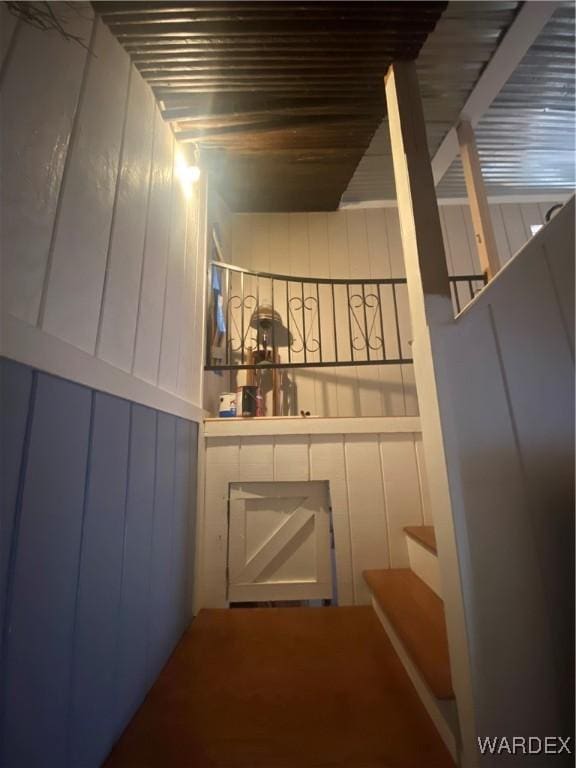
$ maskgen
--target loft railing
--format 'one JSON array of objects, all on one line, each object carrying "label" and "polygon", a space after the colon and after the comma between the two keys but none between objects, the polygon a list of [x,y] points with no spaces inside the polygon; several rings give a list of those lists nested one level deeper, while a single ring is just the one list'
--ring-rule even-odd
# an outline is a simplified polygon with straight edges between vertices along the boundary
[{"label": "loft railing", "polygon": [[[406,278],[360,279],[337,279],[298,277],[251,271],[215,260],[211,265],[211,279],[206,366],[206,370],[228,370],[268,368],[288,368],[412,364]],[[449,278],[455,313],[459,313],[462,309],[486,283],[485,275],[465,275]]]}]

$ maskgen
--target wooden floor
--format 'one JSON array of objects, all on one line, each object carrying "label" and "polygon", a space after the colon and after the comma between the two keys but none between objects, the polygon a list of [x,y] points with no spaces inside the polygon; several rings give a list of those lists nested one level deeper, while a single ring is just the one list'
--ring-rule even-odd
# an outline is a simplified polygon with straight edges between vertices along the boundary
[{"label": "wooden floor", "polygon": [[143,705],[104,764],[108,768],[436,768],[454,766],[420,702],[371,607],[344,608],[275,608],[202,611],[182,640]]}]

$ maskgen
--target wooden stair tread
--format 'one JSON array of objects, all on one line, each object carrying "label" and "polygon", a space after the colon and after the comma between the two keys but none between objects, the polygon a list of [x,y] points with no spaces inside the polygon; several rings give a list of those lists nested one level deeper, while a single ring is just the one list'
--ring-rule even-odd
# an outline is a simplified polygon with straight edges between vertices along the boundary
[{"label": "wooden stair tread", "polygon": [[434,526],[409,526],[404,527],[404,531],[408,536],[421,544],[435,555],[437,554],[437,548]]},{"label": "wooden stair tread", "polygon": [[430,588],[409,569],[366,570],[363,575],[378,605],[390,622],[412,660],[434,695],[439,699],[454,699],[450,671],[448,647],[443,602]]}]

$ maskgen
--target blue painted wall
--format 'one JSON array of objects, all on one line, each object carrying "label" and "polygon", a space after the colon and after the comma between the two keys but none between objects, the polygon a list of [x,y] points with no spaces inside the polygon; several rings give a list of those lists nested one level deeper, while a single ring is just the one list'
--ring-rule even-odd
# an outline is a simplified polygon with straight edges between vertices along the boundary
[{"label": "blue painted wall", "polygon": [[0,527],[0,617],[1,635],[0,764],[5,768],[89,768],[100,765],[152,684],[191,619],[197,424],[1,359],[0,364],[2,505]]}]

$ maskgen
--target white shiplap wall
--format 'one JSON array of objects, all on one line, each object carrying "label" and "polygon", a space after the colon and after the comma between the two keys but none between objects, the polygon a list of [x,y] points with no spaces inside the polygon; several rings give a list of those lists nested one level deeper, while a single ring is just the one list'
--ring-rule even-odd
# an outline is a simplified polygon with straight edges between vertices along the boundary
[{"label": "white shiplap wall", "polygon": [[[230,262],[249,269],[292,275],[339,278],[365,277],[378,278],[405,276],[398,216],[396,207],[351,209],[328,213],[234,214],[227,232],[225,258]],[[298,392],[298,409],[304,408],[320,416],[380,416],[413,415],[418,413],[413,366],[391,366],[298,370],[290,373]],[[474,242],[473,227],[468,205],[451,204],[439,206],[450,275],[478,274],[480,269]],[[530,239],[530,224],[543,224],[545,212],[553,203],[537,204],[504,204],[491,206],[500,257],[503,264]],[[399,308],[404,346],[410,341],[409,312],[405,294],[399,296]]]},{"label": "white shiplap wall", "polygon": [[[440,477],[429,476],[441,570],[447,588],[462,596],[472,671],[478,733],[526,733],[567,732],[573,723],[572,667],[574,662],[573,626],[569,620],[573,612],[574,525],[574,199],[518,253],[450,327],[438,327],[433,342],[439,374],[435,381],[451,502],[446,506]],[[450,654],[456,661],[465,648],[454,644]],[[435,426],[431,418],[424,428],[428,440]],[[454,638],[451,614],[448,609],[448,636]]]},{"label": "white shiplap wall", "polygon": [[[20,341],[35,332],[37,347],[59,341],[60,360],[70,360],[69,370],[52,370],[66,376],[86,354],[96,362],[92,366],[95,387],[115,376],[121,390],[114,393],[130,398],[147,390],[141,383],[164,393],[164,408],[193,417],[201,405],[202,382],[200,361],[204,303],[205,215],[204,187],[201,182],[187,195],[174,170],[179,151],[170,128],[163,122],[151,91],[130,62],[129,57],[101,21],[94,21],[89,4],[54,4],[55,11],[64,17],[69,31],[82,37],[93,53],[75,43],[65,41],[57,32],[40,32],[23,23],[13,26],[12,35],[4,44],[7,55],[0,85],[2,104],[2,248],[4,353],[33,365],[40,365]],[[2,22],[13,20],[2,4]]]},{"label": "white shiplap wall", "polygon": [[[369,595],[361,571],[372,568],[409,567],[403,526],[431,523],[429,512],[420,432],[414,432],[416,419],[389,419],[386,431],[379,432],[377,423],[371,432],[346,434],[346,426],[341,419],[314,419],[308,434],[268,434],[211,436],[211,423],[206,421],[205,486],[203,523],[201,529],[201,607],[226,607],[226,564],[228,540],[228,489],[231,482],[246,481],[329,480],[336,550],[338,595],[340,605],[369,603]],[[258,430],[261,422],[256,422],[253,429]]]}]

